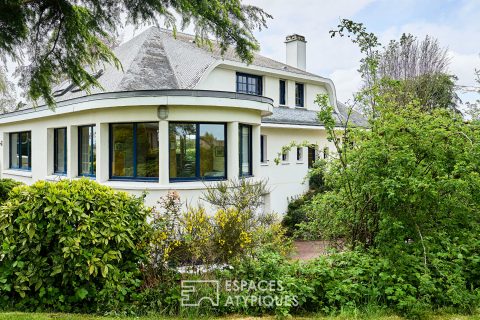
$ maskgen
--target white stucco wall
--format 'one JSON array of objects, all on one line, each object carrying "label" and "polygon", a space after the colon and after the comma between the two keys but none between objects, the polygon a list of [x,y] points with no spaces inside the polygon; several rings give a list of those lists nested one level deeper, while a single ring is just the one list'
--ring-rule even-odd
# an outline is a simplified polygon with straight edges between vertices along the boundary
[{"label": "white stucco wall", "polygon": [[[56,111],[42,110],[11,117],[9,116],[0,117],[0,173],[2,178],[13,178],[28,184],[41,179],[54,180],[64,178],[76,179],[78,174],[78,126],[95,124],[97,132],[97,157],[96,180],[103,184],[139,195],[144,191],[148,192],[146,203],[153,206],[162,195],[171,190],[178,190],[183,201],[191,205],[198,204],[206,183],[201,181],[169,183],[168,134],[168,121],[205,122],[227,122],[227,178],[238,178],[238,124],[243,123],[252,125],[253,139],[252,171],[255,178],[268,179],[271,192],[266,197],[266,208],[277,213],[285,213],[289,199],[307,191],[308,153],[307,148],[303,148],[303,161],[297,161],[295,147],[290,151],[289,161],[276,165],[273,161],[282,147],[293,141],[300,142],[307,141],[318,146],[320,151],[326,146],[333,150],[326,138],[325,132],[321,127],[287,126],[268,124],[261,125],[261,117],[270,114],[272,105],[267,102],[213,97],[149,96],[116,99],[111,97],[95,99],[87,102],[68,102]],[[159,182],[119,181],[109,181],[109,123],[128,122],[159,122]],[[263,80],[263,95],[273,100],[273,106],[277,107],[279,103],[279,79],[286,80],[286,106],[295,108],[295,82],[303,83],[305,94],[305,109],[318,111],[319,107],[314,102],[317,95],[328,93],[332,102],[336,101],[333,85],[326,79],[278,71],[268,70],[253,66],[237,65],[230,63],[217,65],[200,81],[195,89],[236,92],[236,71],[260,75]],[[32,131],[31,171],[9,170],[9,149],[8,132]],[[67,177],[53,176],[53,128],[67,127],[68,151]],[[267,162],[260,164],[260,134],[267,136]],[[159,120],[157,114],[158,105],[167,105],[169,109],[168,120]]]},{"label": "white stucco wall", "polygon": [[[286,80],[286,106],[295,108],[295,82],[302,83],[306,86],[304,88],[305,102],[305,108],[309,110],[319,110],[319,106],[314,102],[318,94],[327,94],[328,92],[325,86],[314,81],[299,77],[293,76],[269,74],[265,74],[265,72],[257,70],[253,67],[250,69],[240,71],[262,76],[263,90],[263,96],[270,98],[274,100],[274,106],[279,106],[279,80]],[[226,67],[218,66],[211,71],[206,78],[201,81],[197,86],[198,89],[207,90],[236,91],[236,73],[238,69],[233,69]]]},{"label": "white stucco wall", "polygon": [[[238,124],[242,123],[252,125],[254,138],[253,160],[253,172],[259,174],[259,148],[258,143],[260,131],[261,111],[243,108],[195,106],[170,106],[168,118],[165,122],[157,118],[157,106],[123,106],[121,107],[101,108],[61,114],[54,114],[50,116],[0,124],[0,137],[3,137],[0,149],[0,168],[2,178],[12,178],[30,184],[38,180],[56,180],[66,178],[78,178],[78,151],[77,138],[78,126],[96,124],[97,151],[96,181],[110,186],[118,190],[123,190],[136,194],[140,194],[144,191],[149,192],[146,201],[148,205],[152,205],[164,194],[169,190],[178,190],[186,203],[193,204],[197,203],[206,183],[201,181],[169,183],[168,142],[168,122],[173,121],[198,122],[221,122],[227,124],[227,177],[238,177]],[[119,181],[109,181],[109,123],[128,122],[152,122],[159,121],[159,182]],[[31,131],[31,171],[9,169],[9,132]],[[66,177],[53,175],[53,128],[67,127],[67,147],[68,168]]]},{"label": "white stucco wall", "polygon": [[311,144],[318,146],[318,157],[323,157],[322,151],[326,147],[333,151],[333,146],[326,138],[325,130],[318,128],[305,129],[291,128],[283,128],[261,127],[261,134],[266,136],[267,152],[267,161],[260,164],[260,177],[268,179],[271,192],[270,195],[270,210],[283,214],[291,198],[302,194],[308,190],[308,180],[306,179],[308,172],[308,152],[307,147],[303,147],[303,160],[297,161],[297,152],[296,147],[292,148],[288,156],[288,161],[281,161],[278,165],[274,161],[283,147],[294,141],[300,143],[307,141]]}]

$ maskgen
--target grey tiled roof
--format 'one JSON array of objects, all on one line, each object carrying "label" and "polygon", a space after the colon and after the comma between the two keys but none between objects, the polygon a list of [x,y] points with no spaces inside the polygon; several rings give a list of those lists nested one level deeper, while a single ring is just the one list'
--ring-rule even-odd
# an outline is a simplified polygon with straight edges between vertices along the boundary
[{"label": "grey tiled roof", "polygon": [[342,121],[340,122],[345,122],[347,118],[348,117],[349,121],[352,125],[363,127],[368,127],[368,122],[364,115],[360,113],[355,110],[351,110],[351,112],[349,116],[348,115],[349,109],[346,105],[338,101],[337,102],[337,108]]},{"label": "grey tiled roof", "polygon": [[[226,60],[230,61],[241,62],[240,58],[236,55],[234,48],[230,48],[222,55],[219,47],[214,41],[212,48],[200,47],[196,44],[194,36],[178,32],[174,37],[171,31],[155,27],[151,27],[114,50],[116,56],[122,64],[122,69],[118,69],[114,66],[109,64],[98,66],[96,72],[103,70],[97,80],[103,88],[92,88],[90,94],[116,92],[171,89],[193,89],[208,69],[216,62]],[[308,110],[275,107],[271,116],[266,117],[261,121],[269,123],[321,126],[317,117],[317,112]],[[252,65],[295,73],[301,75],[323,78],[311,73],[293,67],[255,53]],[[55,97],[58,102],[90,95],[74,87],[69,88],[67,84],[62,84],[53,90],[64,89],[62,93]],[[338,102],[339,119],[346,116],[347,108]],[[357,125],[362,125],[364,120],[360,114],[356,113],[351,118]]]},{"label": "grey tiled roof", "polygon": [[[174,38],[171,31],[155,27],[151,27],[114,50],[116,56],[122,64],[123,70],[109,64],[98,66],[96,71],[103,70],[97,80],[103,88],[91,88],[91,94],[103,92],[112,92],[142,90],[180,89],[193,89],[209,67],[216,62],[225,60],[241,62],[240,58],[236,55],[234,48],[230,48],[222,55],[219,47],[213,42],[212,48],[197,46],[194,36],[178,32]],[[255,53],[252,65],[321,78],[315,75],[263,56]],[[76,88],[70,88],[56,97],[57,102],[79,97],[88,94]],[[62,84],[53,90],[55,91],[67,85]]]},{"label": "grey tiled roof", "polygon": [[[262,123],[286,124],[293,125],[322,126],[324,125],[318,119],[318,112],[301,108],[274,107],[272,111],[272,115],[263,118]],[[363,115],[353,110],[350,116],[349,121],[351,125],[356,126],[366,127],[368,124]],[[337,125],[342,125],[346,119],[348,114],[348,108],[343,104],[337,101],[338,113],[333,114],[337,120]]]}]

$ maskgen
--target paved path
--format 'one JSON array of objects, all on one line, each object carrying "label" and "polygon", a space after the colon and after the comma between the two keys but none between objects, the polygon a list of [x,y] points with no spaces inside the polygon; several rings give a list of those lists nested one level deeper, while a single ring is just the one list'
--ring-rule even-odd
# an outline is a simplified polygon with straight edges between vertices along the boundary
[{"label": "paved path", "polygon": [[296,253],[291,257],[294,259],[303,260],[307,261],[318,257],[321,255],[325,255],[329,244],[327,241],[294,241],[294,244]]}]

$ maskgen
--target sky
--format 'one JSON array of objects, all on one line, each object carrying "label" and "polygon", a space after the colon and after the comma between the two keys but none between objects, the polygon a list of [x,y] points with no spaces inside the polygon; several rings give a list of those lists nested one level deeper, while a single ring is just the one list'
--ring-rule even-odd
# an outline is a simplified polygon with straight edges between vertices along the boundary
[{"label": "sky", "polygon": [[[268,29],[254,33],[260,44],[262,54],[280,61],[285,61],[285,36],[294,33],[305,35],[307,42],[307,70],[332,79],[336,87],[338,99],[344,102],[352,98],[352,94],[359,88],[361,80],[357,72],[361,55],[357,47],[347,38],[330,38],[329,31],[335,28],[343,18],[363,23],[369,31],[376,34],[383,45],[394,39],[399,39],[402,33],[410,33],[420,38],[430,35],[438,39],[441,45],[447,48],[450,59],[449,71],[459,77],[457,84],[471,86],[476,85],[474,72],[475,68],[480,69],[480,0],[294,0],[248,0],[244,2],[259,6],[272,15],[275,19],[268,21]],[[464,94],[460,92],[463,102],[476,100],[480,95],[479,93]]]},{"label": "sky", "polygon": [[[402,33],[410,33],[421,39],[427,35],[437,38],[442,46],[447,48],[450,59],[450,72],[459,78],[457,84],[468,86],[480,86],[475,81],[474,68],[480,69],[480,0],[242,0],[247,3],[259,6],[272,15],[273,19],[268,21],[268,28],[254,33],[261,46],[260,53],[279,61],[285,62],[285,36],[295,33],[305,36],[307,41],[307,71],[332,79],[335,83],[338,99],[346,103],[358,89],[362,81],[357,71],[361,55],[357,47],[347,38],[330,38],[329,31],[335,28],[344,17],[364,24],[367,30],[376,34],[383,45],[394,39],[399,39]],[[126,41],[140,33],[145,27],[135,30],[131,27],[126,27],[122,39]],[[474,101],[480,97],[480,93],[459,93],[463,102]],[[185,32],[192,32],[193,28],[189,27]]]}]

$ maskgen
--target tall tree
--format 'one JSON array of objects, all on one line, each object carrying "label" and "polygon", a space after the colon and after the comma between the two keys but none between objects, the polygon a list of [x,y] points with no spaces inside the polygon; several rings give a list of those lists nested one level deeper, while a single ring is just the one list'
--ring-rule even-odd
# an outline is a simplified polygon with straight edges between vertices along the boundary
[{"label": "tall tree", "polygon": [[399,41],[393,40],[381,51],[378,57],[378,63],[377,74],[378,78],[395,80],[399,81],[400,86],[394,87],[399,93],[396,97],[402,99],[406,102],[410,99],[418,99],[421,105],[426,109],[445,108],[456,110],[457,103],[459,100],[455,90],[455,81],[458,79],[453,75],[449,74],[448,66],[449,60],[447,53],[447,49],[442,47],[437,39],[427,35],[424,39],[420,41],[411,34],[403,34]]},{"label": "tall tree", "polygon": [[[466,102],[466,106],[467,108],[466,113],[471,119],[472,120],[476,121],[480,121],[480,99],[478,99],[474,102]],[[476,77],[476,81],[480,86],[480,69],[476,69],[475,72]],[[472,87],[467,91],[480,93],[480,88],[478,87]]]},{"label": "tall tree", "polygon": [[266,26],[266,22],[271,16],[258,7],[242,4],[240,0],[61,0],[0,0],[0,56],[8,56],[22,65],[20,72],[21,77],[20,84],[26,89],[27,97],[35,102],[42,98],[51,108],[56,104],[52,94],[52,86],[62,77],[66,76],[76,85],[88,91],[92,86],[100,85],[88,69],[97,67],[99,63],[111,63],[122,68],[108,44],[111,36],[117,33],[122,24],[121,17],[126,16],[128,22],[136,26],[163,22],[165,26],[176,30],[176,16],[180,16],[180,27],[185,27],[193,23],[199,43],[209,42],[208,36],[213,35],[218,41],[223,52],[231,45],[235,46],[237,55],[247,62],[251,62],[253,58],[252,52],[260,48],[252,33],[253,29],[260,29]]},{"label": "tall tree", "polygon": [[6,70],[0,66],[0,113],[4,113],[13,111],[20,106],[16,100],[15,88],[12,82],[8,79]]},{"label": "tall tree", "polygon": [[426,110],[441,108],[457,110],[456,105],[459,100],[455,90],[455,83],[456,77],[448,72],[449,61],[446,49],[441,47],[437,40],[429,36],[425,37],[422,41],[418,41],[414,36],[403,34],[399,41],[395,40],[390,41],[388,45],[382,48],[378,39],[373,33],[369,33],[364,25],[347,19],[342,19],[336,30],[330,31],[332,37],[337,36],[345,36],[352,37],[352,42],[357,43],[364,56],[360,62],[360,73],[364,82],[361,94],[357,96],[358,103],[366,111],[374,115],[379,91],[383,92],[382,99],[396,99],[399,106],[407,104],[415,100]]},{"label": "tall tree", "polygon": [[381,53],[379,59],[378,73],[380,77],[387,77],[398,80],[405,80],[414,78],[429,74],[448,73],[449,60],[447,54],[447,49],[441,47],[438,40],[428,35],[420,42],[412,34],[403,34],[399,41],[393,40],[387,45]]}]

